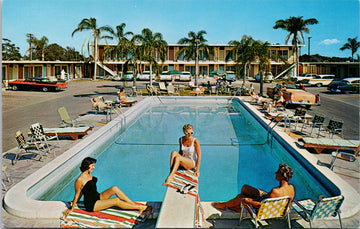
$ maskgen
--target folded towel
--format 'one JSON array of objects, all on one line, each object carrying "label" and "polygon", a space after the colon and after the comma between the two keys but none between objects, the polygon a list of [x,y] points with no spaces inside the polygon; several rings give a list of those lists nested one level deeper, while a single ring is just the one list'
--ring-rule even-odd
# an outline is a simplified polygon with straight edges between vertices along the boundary
[{"label": "folded towel", "polygon": [[141,221],[140,214],[138,211],[125,210],[121,210],[117,208],[110,208],[97,212],[89,212],[85,211],[83,203],[78,203],[73,212],[65,218],[61,217],[60,222],[60,228],[95,228],[93,227],[101,228],[132,228],[136,224]]}]

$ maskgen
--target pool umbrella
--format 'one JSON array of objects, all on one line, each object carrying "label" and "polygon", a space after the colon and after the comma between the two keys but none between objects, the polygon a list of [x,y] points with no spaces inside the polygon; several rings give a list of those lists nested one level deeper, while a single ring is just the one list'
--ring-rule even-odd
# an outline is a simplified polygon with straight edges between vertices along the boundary
[{"label": "pool umbrella", "polygon": [[211,72],[210,73],[210,74],[219,75],[227,75],[227,73],[223,70],[216,70]]},{"label": "pool umbrella", "polygon": [[170,70],[166,73],[169,75],[179,75],[183,73],[178,70]]}]

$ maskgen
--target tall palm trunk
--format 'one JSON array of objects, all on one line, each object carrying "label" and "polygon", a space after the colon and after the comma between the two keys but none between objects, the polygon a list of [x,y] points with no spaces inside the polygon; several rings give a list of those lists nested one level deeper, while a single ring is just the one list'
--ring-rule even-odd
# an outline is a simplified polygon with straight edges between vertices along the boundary
[{"label": "tall palm trunk", "polygon": [[150,86],[152,86],[152,64],[150,60]]},{"label": "tall palm trunk", "polygon": [[97,49],[98,45],[97,37],[95,34],[95,45],[94,64],[95,62],[94,67],[94,71],[93,80],[97,79],[96,78],[97,70],[97,55],[98,57],[97,51],[98,53]]}]

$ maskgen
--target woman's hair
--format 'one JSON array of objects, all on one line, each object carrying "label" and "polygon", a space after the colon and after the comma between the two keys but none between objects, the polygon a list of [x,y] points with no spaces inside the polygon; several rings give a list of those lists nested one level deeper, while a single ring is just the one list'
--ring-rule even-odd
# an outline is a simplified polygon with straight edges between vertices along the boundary
[{"label": "woman's hair", "polygon": [[87,170],[88,170],[90,165],[96,163],[96,159],[89,157],[87,157],[84,159],[83,160],[80,167],[81,172],[83,172]]},{"label": "woman's hair", "polygon": [[183,127],[183,131],[187,130],[188,129],[193,129],[194,127],[190,124],[185,124]]},{"label": "woman's hair", "polygon": [[284,178],[287,182],[291,180],[290,179],[293,177],[293,172],[292,168],[287,165],[283,164],[280,164],[278,170],[278,171]]}]

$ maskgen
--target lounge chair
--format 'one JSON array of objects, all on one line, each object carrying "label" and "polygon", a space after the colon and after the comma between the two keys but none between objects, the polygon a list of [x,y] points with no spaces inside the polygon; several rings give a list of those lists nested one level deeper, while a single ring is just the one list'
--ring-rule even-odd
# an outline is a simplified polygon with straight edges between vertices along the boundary
[{"label": "lounge chair", "polygon": [[291,131],[291,122],[295,122],[295,131],[299,122],[304,122],[305,120],[306,110],[304,108],[300,107],[297,107],[295,111],[293,115],[294,116],[289,116],[285,117],[285,128],[287,120],[289,124],[289,128]]},{"label": "lounge chair", "polygon": [[324,128],[320,130],[325,132],[329,134],[329,136],[331,135],[332,139],[335,134],[340,134],[342,138],[343,131],[342,133],[342,129],[344,122],[342,120],[338,120],[332,119],[328,122],[330,123]]},{"label": "lounge chair", "polygon": [[[88,131],[92,129],[91,127],[87,126],[81,126],[77,127],[70,127],[52,128],[43,128],[44,134],[46,136],[69,136],[74,140],[76,140],[80,137],[78,136],[86,135]],[[29,133],[29,136],[33,135],[31,134],[33,133]]]},{"label": "lounge chair", "polygon": [[307,122],[303,122],[302,129],[301,127],[301,132],[302,132],[304,127],[309,126],[311,127],[310,136],[312,135],[312,132],[314,128],[318,128],[318,136],[316,137],[319,137],[321,129],[323,125],[325,120],[325,116],[320,114],[315,114],[315,115],[311,121]]},{"label": "lounge chair", "polygon": [[243,209],[245,208],[249,213],[251,217],[255,222],[255,227],[258,228],[258,223],[263,220],[277,218],[286,218],[289,228],[291,228],[290,218],[289,215],[291,199],[288,195],[284,197],[272,198],[268,198],[262,201],[259,209],[255,209],[248,205],[243,205],[241,202],[240,208],[241,208],[239,224],[241,223],[243,214]]},{"label": "lounge chair", "polygon": [[338,139],[322,138],[304,137],[300,140],[304,142],[304,147],[307,148],[311,148],[315,150],[315,152],[320,154],[324,149],[336,149],[339,147],[344,147],[356,149],[360,144],[360,140],[352,140]]},{"label": "lounge chair", "polygon": [[329,216],[336,217],[336,215],[338,215],[340,226],[342,229],[342,225],[340,213],[340,207],[344,199],[342,195],[334,197],[324,198],[323,198],[316,202],[312,200],[309,199],[300,201],[293,201],[292,207],[300,216],[310,224],[310,228],[312,228],[312,222],[315,220],[326,218],[331,217]]},{"label": "lounge chair", "polygon": [[67,126],[88,126],[93,127],[93,124],[98,122],[91,120],[81,120],[79,121],[71,119],[65,107],[60,107],[58,110],[58,112],[62,120],[62,123],[66,125]]},{"label": "lounge chair", "polygon": [[167,87],[167,91],[168,95],[180,95],[179,92],[176,92],[174,86],[172,85],[168,85]]},{"label": "lounge chair", "polygon": [[355,162],[355,160],[358,164],[358,168],[360,164],[359,161],[360,144],[356,149],[344,147],[339,147],[336,151],[332,152],[332,159],[330,165],[330,169],[333,170],[334,164],[337,158],[349,161],[350,162]]},{"label": "lounge chair", "polygon": [[30,130],[32,134],[31,138],[36,141],[44,141],[48,149],[49,148],[50,150],[50,147],[48,143],[48,140],[52,140],[56,139],[57,141],[57,145],[59,145],[60,144],[58,136],[56,132],[54,132],[54,135],[50,136],[46,136],[43,129],[42,125],[39,123],[35,123],[30,126]]},{"label": "lounge chair", "polygon": [[49,149],[46,149],[46,144],[41,142],[35,141],[27,141],[21,132],[22,131],[17,131],[15,135],[18,145],[18,150],[12,162],[13,166],[15,164],[17,160],[20,160],[22,156],[26,154],[30,155],[36,154],[40,156],[39,160],[40,162],[43,156],[42,153],[43,150],[45,152]]}]

